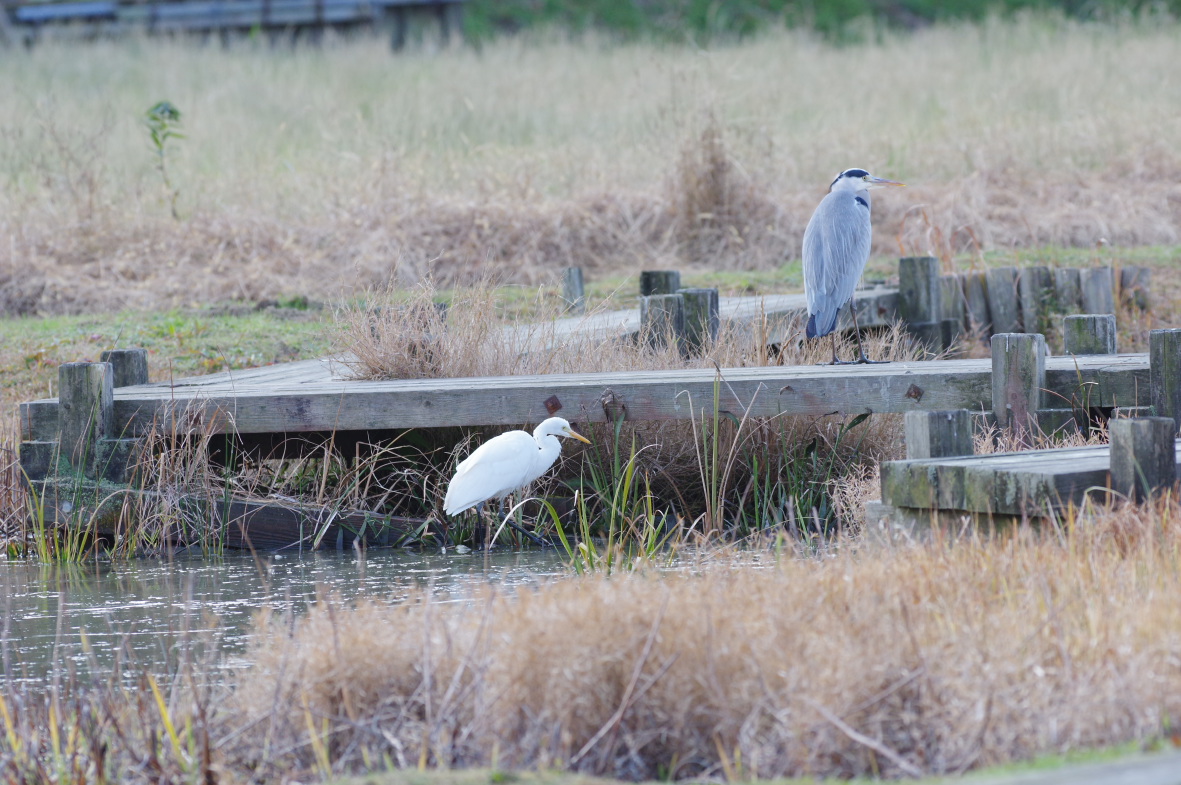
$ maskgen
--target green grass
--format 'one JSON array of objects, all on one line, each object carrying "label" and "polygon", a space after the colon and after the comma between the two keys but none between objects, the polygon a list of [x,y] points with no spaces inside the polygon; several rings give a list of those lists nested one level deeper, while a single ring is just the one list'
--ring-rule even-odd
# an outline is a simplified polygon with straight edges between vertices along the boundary
[{"label": "green grass", "polygon": [[331,353],[331,335],[322,322],[324,311],[310,308],[276,307],[261,309],[248,305],[160,311],[128,311],[106,315],[53,316],[0,319],[0,402],[7,407],[28,400],[56,395],[57,366],[68,361],[98,361],[103,350],[136,347],[148,349],[152,380],[185,377],[323,356]]}]

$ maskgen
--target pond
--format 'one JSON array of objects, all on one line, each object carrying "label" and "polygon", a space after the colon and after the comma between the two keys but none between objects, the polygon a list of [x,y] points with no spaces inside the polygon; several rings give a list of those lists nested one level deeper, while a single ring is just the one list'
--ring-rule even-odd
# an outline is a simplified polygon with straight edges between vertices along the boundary
[{"label": "pond", "polygon": [[527,586],[564,573],[562,554],[551,549],[519,552],[468,553],[385,550],[254,555],[233,553],[213,559],[189,556],[162,560],[66,565],[19,561],[0,563],[3,616],[0,628],[0,662],[5,680],[28,681],[59,678],[69,671],[100,676],[119,666],[124,673],[170,670],[186,657],[213,650],[223,653],[218,669],[240,666],[254,612],[267,604],[300,609],[323,592],[333,592],[346,600],[362,596],[396,602],[425,589],[442,601],[462,601],[481,585],[493,582],[508,586]]}]

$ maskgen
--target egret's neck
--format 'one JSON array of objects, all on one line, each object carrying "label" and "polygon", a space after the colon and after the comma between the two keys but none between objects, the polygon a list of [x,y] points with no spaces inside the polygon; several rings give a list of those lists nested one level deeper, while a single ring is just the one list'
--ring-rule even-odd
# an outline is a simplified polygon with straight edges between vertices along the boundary
[{"label": "egret's neck", "polygon": [[551,433],[546,433],[539,435],[535,433],[534,436],[539,448],[538,457],[540,464],[547,468],[555,462],[561,453],[561,443],[557,436]]}]

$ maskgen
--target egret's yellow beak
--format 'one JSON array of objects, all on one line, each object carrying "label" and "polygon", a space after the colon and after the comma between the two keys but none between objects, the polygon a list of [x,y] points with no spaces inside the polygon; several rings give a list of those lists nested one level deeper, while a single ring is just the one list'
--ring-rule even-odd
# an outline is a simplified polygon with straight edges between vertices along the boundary
[{"label": "egret's yellow beak", "polygon": [[867,178],[867,183],[869,188],[878,188],[888,186],[894,186],[905,187],[904,183],[894,181],[882,178],[872,177]]},{"label": "egret's yellow beak", "polygon": [[566,434],[570,437],[578,440],[583,442],[587,444],[591,444],[590,440],[568,427],[564,429]]}]

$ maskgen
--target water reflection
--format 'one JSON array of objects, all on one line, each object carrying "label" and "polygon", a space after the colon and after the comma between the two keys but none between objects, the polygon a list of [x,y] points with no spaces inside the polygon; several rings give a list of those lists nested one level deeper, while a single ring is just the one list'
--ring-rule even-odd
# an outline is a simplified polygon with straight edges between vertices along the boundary
[{"label": "water reflection", "polygon": [[528,585],[563,572],[560,556],[552,550],[519,553],[467,554],[415,553],[395,550],[370,552],[365,556],[349,553],[230,555],[215,559],[189,558],[81,565],[45,565],[27,562],[0,563],[0,585],[4,606],[0,640],[4,678],[22,680],[61,676],[59,667],[99,675],[119,665],[126,671],[173,669],[182,659],[217,649],[227,654],[226,665],[232,668],[244,647],[252,613],[270,603],[301,607],[327,589],[347,598],[363,596],[397,602],[417,590],[430,590],[443,600],[462,600],[477,586],[493,581],[512,586]]}]

